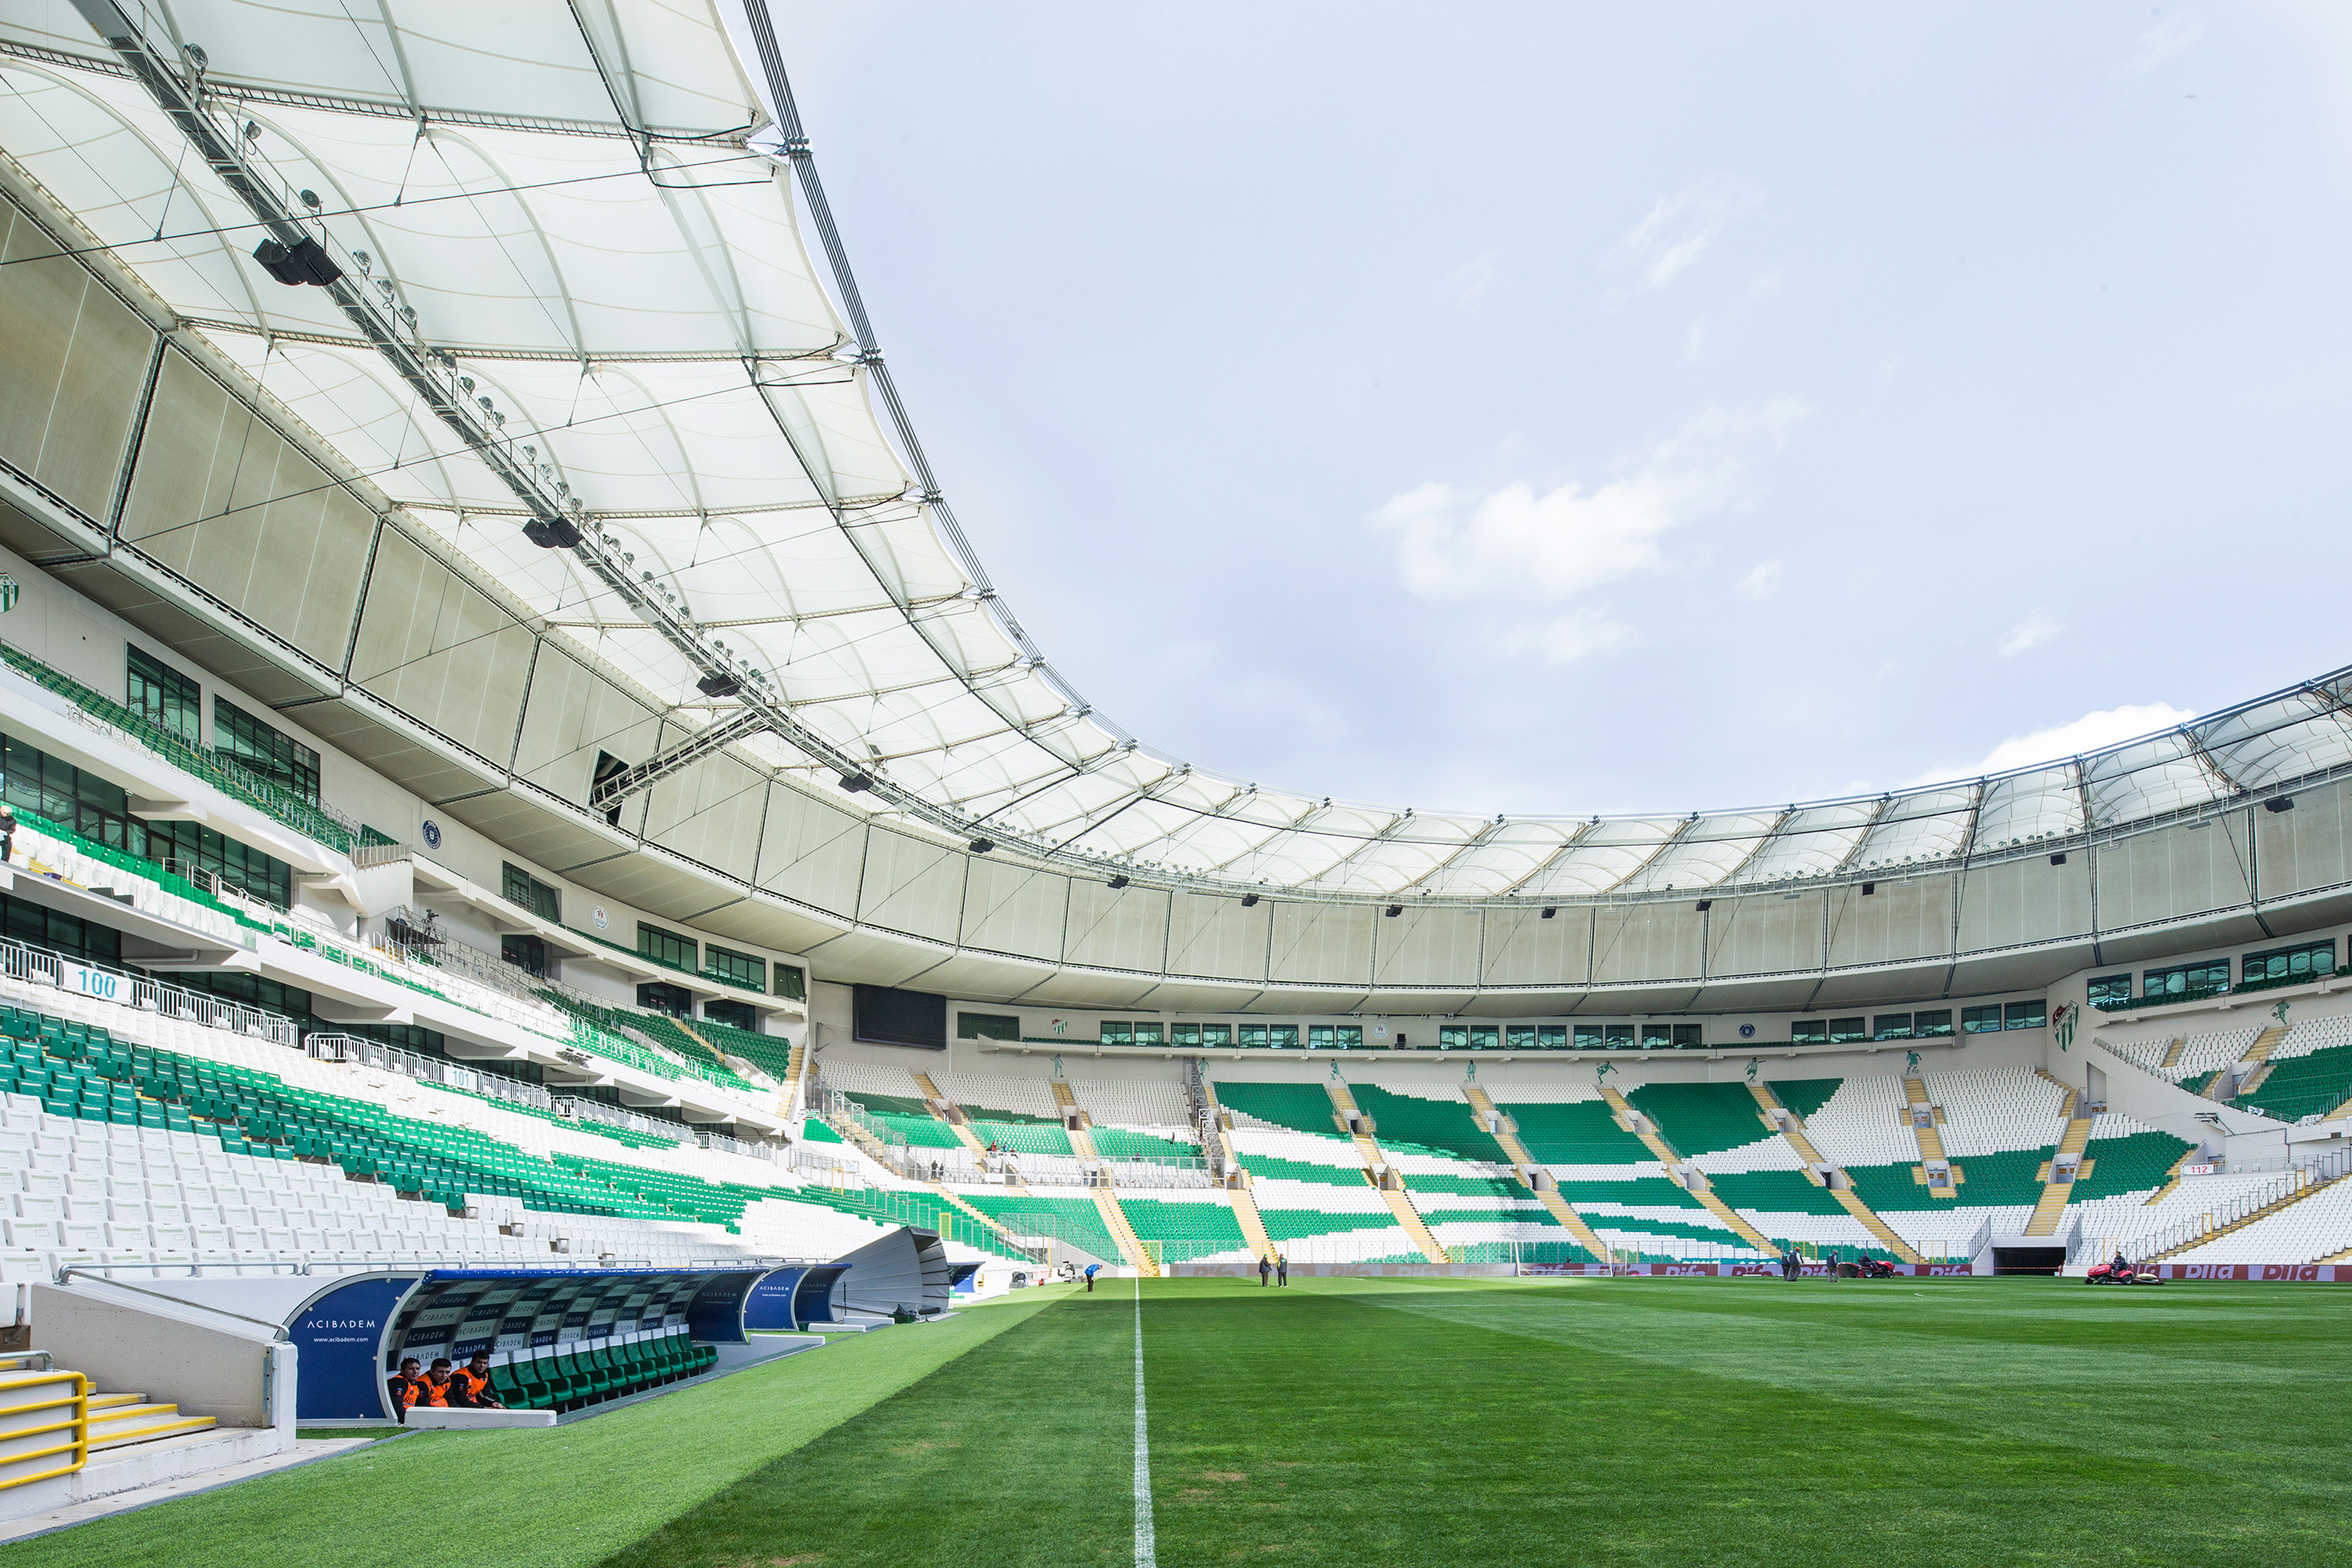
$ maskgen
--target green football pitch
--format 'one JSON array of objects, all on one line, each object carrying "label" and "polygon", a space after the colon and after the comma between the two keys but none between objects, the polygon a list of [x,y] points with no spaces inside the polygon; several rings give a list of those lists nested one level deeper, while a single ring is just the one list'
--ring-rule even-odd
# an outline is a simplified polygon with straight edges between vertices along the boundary
[{"label": "green football pitch", "polygon": [[611,1564],[613,1568],[908,1568],[1135,1563],[1136,1333],[1141,1321],[1155,1561],[1169,1564],[2003,1564],[2344,1562],[2352,1528],[2352,1471],[2339,1396],[2352,1364],[2352,1290],[2192,1284],[2114,1291],[2049,1281],[1331,1281],[1262,1290],[1255,1281],[1167,1281],[1034,1291],[931,1324],[881,1332],[552,1430],[406,1436],[323,1462],[0,1549],[0,1564],[148,1562],[204,1565]]}]

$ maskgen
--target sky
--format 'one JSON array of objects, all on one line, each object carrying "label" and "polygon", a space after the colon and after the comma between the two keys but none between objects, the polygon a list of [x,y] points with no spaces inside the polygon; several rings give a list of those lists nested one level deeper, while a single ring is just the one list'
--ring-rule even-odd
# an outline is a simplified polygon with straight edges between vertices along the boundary
[{"label": "sky", "polygon": [[943,488],[1006,602],[1086,699],[1165,754],[1268,786],[1398,807],[1568,815],[1767,805],[1948,779],[2063,756],[2215,710],[2352,663],[2341,589],[2352,452],[2352,7],[2315,5],[782,5],[793,89],[879,340]]}]

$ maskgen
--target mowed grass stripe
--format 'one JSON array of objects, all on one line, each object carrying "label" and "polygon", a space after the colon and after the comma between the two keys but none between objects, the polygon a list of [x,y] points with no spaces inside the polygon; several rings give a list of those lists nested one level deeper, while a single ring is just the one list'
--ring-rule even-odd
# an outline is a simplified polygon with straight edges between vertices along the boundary
[{"label": "mowed grass stripe", "polygon": [[[2339,1451],[2305,1418],[2315,1476],[2296,1490],[2260,1483],[2201,1447],[2213,1400],[2179,1398],[2170,1410],[2171,1457],[2120,1458],[2086,1442],[2099,1391],[2064,1383],[2091,1409],[2029,1434],[1932,1424],[1904,1407],[1711,1374],[1622,1351],[1605,1318],[1580,1343],[1385,1310],[1352,1281],[1315,1281],[1277,1293],[1214,1280],[1157,1286],[1148,1337],[1159,1555],[1165,1568],[1246,1561],[1345,1564],[1907,1564],[2101,1563],[2206,1560],[2226,1554],[2277,1565],[2336,1562],[2345,1511]],[[1905,1354],[1862,1341],[1847,1355],[1891,1390],[1921,1375]],[[1523,1307],[1574,1313],[1568,1292],[1535,1287],[1490,1291]],[[1690,1314],[1644,1332],[1702,1338],[1724,1324]],[[1781,1347],[1733,1323],[1752,1355],[1771,1358]],[[2053,1313],[2077,1298],[2044,1297]]]},{"label": "mowed grass stripe", "polygon": [[751,1568],[805,1564],[834,1568],[905,1568],[957,1563],[1020,1568],[1133,1562],[1134,1301],[1129,1282],[1068,1298],[802,1448],[765,1467],[606,1561],[604,1568]]},{"label": "mowed grass stripe", "polygon": [[[2352,1501],[2337,1467],[2314,1464],[2308,1423],[2277,1416],[2352,1372],[2352,1292],[2204,1284],[2160,1291],[2094,1291],[2077,1282],[1996,1279],[1890,1288],[1879,1282],[1675,1280],[1569,1281],[1510,1289],[1479,1281],[1349,1281],[1353,1298],[1412,1314],[1581,1346],[1757,1385],[1759,1397],[1780,1388],[1880,1405],[1949,1435],[2000,1433],[2030,1439],[2062,1431],[2071,1444],[2138,1463],[2220,1455],[2240,1480]],[[2228,1391],[2221,1409],[2206,1415],[2218,1389]]]},{"label": "mowed grass stripe", "polygon": [[1020,1325],[1073,1289],[1050,1286],[958,1313],[948,1322],[837,1338],[826,1347],[558,1428],[409,1435],[323,1462],[0,1548],[6,1568],[85,1568],[92,1563],[161,1563],[178,1568],[250,1568],[257,1563],[308,1568],[578,1568],[595,1562],[750,1473]]}]

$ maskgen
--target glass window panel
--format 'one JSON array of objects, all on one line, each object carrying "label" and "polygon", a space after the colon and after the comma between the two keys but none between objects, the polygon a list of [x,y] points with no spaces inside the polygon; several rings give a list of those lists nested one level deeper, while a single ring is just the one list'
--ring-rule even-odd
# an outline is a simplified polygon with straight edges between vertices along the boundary
[{"label": "glass window panel", "polygon": [[1439,1047],[1441,1051],[1467,1049],[1467,1026],[1456,1025],[1441,1025],[1439,1029]]},{"label": "glass window panel", "polygon": [[958,1034],[960,1038],[1007,1040],[1018,1040],[1020,1037],[1020,1020],[1016,1015],[995,1015],[981,1013],[958,1012]]},{"label": "glass window panel", "polygon": [[2133,978],[2128,973],[2095,977],[2090,980],[2088,987],[2088,999],[2093,1006],[2130,999],[2133,993]]},{"label": "glass window panel", "polygon": [[1098,1041],[1105,1044],[1127,1045],[1133,1043],[1133,1025],[1131,1021],[1120,1020],[1102,1020],[1098,1030]]},{"label": "glass window panel", "polygon": [[773,966],[774,994],[788,999],[805,999],[805,972],[801,967],[779,963]]},{"label": "glass window panel", "polygon": [[1299,1029],[1297,1025],[1281,1024],[1269,1027],[1269,1043],[1274,1050],[1294,1050],[1299,1047]]},{"label": "glass window panel", "polygon": [[1609,1049],[1633,1049],[1635,1044],[1635,1028],[1632,1023],[1604,1025],[1606,1042]]},{"label": "glass window panel", "polygon": [[764,992],[767,987],[766,964],[764,958],[711,944],[705,949],[705,972],[712,977],[750,989]]},{"label": "glass window panel", "polygon": [[2005,1030],[2039,1029],[2046,1026],[2046,1001],[2041,998],[2032,1000],[2006,1003],[2003,1011]]},{"label": "glass window panel", "polygon": [[1341,1026],[1337,1030],[1339,1049],[1346,1050],[1361,1049],[1363,1037],[1361,1026]]},{"label": "glass window panel", "polygon": [[1260,1024],[1240,1025],[1239,1031],[1239,1044],[1244,1048],[1265,1048],[1269,1043],[1267,1026]]},{"label": "glass window panel", "polygon": [[694,938],[641,922],[637,927],[638,951],[640,955],[666,967],[692,971],[696,967],[698,945]]},{"label": "glass window panel", "polygon": [[126,706],[141,717],[194,745],[201,742],[201,706],[198,683],[169,667],[134,646],[127,652]]},{"label": "glass window panel", "polygon": [[1913,1013],[1913,1030],[1915,1039],[1949,1038],[1953,1033],[1952,1010],[1948,1009]]},{"label": "glass window panel", "polygon": [[1146,1021],[1138,1020],[1134,1025],[1133,1040],[1137,1046],[1156,1046],[1163,1043],[1164,1024],[1159,1020]]},{"label": "glass window panel", "polygon": [[1671,1049],[1673,1042],[1670,1026],[1663,1022],[1643,1022],[1640,1027],[1640,1047],[1644,1050],[1655,1050]]},{"label": "glass window panel", "polygon": [[1499,1039],[1498,1025],[1474,1025],[1469,1028],[1469,1047],[1475,1050],[1489,1050],[1497,1048]]},{"label": "glass window panel", "polygon": [[1225,1024],[1202,1024],[1201,1028],[1201,1046],[1205,1047],[1226,1047],[1232,1045],[1232,1026]]},{"label": "glass window panel", "polygon": [[1674,1047],[1677,1049],[1694,1049],[1703,1046],[1703,1026],[1695,1024],[1675,1024],[1672,1030]]},{"label": "glass window panel", "polygon": [[1512,1050],[1537,1050],[1537,1031],[1534,1025],[1509,1025],[1505,1031],[1506,1045]]},{"label": "glass window panel", "polygon": [[1171,1043],[1178,1047],[1197,1047],[1202,1044],[1202,1026],[1198,1023],[1177,1022],[1171,1026]]},{"label": "glass window panel", "polygon": [[1593,1024],[1578,1024],[1573,1027],[1573,1041],[1575,1050],[1592,1050],[1602,1049],[1605,1044],[1603,1026]]},{"label": "glass window panel", "polygon": [[1310,1025],[1307,1030],[1307,1045],[1310,1050],[1324,1050],[1334,1049],[1336,1045],[1336,1030],[1332,1025]]},{"label": "glass window panel", "polygon": [[1851,1043],[1869,1039],[1866,1019],[1860,1017],[1832,1018],[1829,1023],[1829,1043]]},{"label": "glass window panel", "polygon": [[1566,1048],[1568,1041],[1568,1027],[1561,1024],[1543,1024],[1537,1027],[1537,1042],[1538,1049],[1550,1050]]},{"label": "glass window panel", "polygon": [[1873,1018],[1872,1037],[1877,1040],[1899,1040],[1913,1038],[1913,1017],[1907,1013],[1888,1015],[1877,1015]]},{"label": "glass window panel", "polygon": [[1962,1029],[1965,1033],[1999,1032],[2001,1027],[2001,1009],[1998,1004],[1966,1008],[1962,1009]]},{"label": "glass window panel", "polygon": [[320,754],[259,718],[247,713],[215,695],[214,749],[280,789],[315,803],[320,800]]},{"label": "glass window panel", "polygon": [[1790,1042],[1796,1045],[1827,1044],[1829,1036],[1828,1020],[1817,1019],[1798,1019],[1791,1021]]}]

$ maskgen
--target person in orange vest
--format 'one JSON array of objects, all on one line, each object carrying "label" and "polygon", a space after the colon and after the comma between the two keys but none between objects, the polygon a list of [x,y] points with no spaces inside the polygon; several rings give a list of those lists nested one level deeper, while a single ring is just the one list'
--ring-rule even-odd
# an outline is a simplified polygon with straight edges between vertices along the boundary
[{"label": "person in orange vest", "polygon": [[425,1396],[428,1385],[420,1371],[422,1363],[413,1355],[401,1361],[397,1375],[387,1380],[387,1390],[398,1420],[404,1425],[407,1412],[420,1403],[431,1403]]},{"label": "person in orange vest", "polygon": [[436,1357],[425,1376],[418,1405],[446,1408],[456,1403],[453,1396],[456,1391],[452,1375],[452,1363],[446,1357]]},{"label": "person in orange vest", "polygon": [[460,1407],[488,1409],[503,1408],[502,1402],[491,1393],[489,1355],[487,1351],[477,1350],[466,1366],[456,1370],[451,1376],[452,1404]]}]

